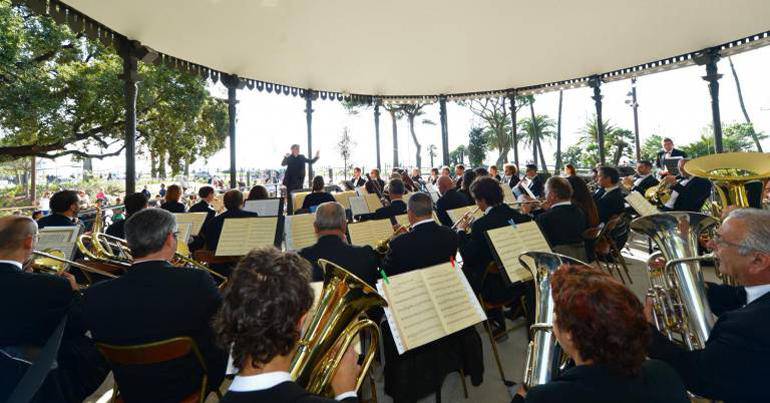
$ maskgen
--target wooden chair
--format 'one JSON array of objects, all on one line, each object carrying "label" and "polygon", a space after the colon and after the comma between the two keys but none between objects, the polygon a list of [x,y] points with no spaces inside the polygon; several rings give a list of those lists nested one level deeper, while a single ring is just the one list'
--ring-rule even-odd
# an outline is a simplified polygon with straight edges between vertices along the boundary
[{"label": "wooden chair", "polygon": [[[169,339],[137,345],[113,345],[102,343],[96,343],[96,346],[111,366],[136,365],[153,365],[181,358],[193,353],[203,372],[199,390],[179,401],[183,403],[204,402],[208,394],[208,381],[207,368],[202,355],[195,341],[189,337],[176,337]],[[119,392],[119,386],[116,380],[111,401],[117,403],[123,402]],[[216,389],[217,398],[222,398],[221,392]]]}]

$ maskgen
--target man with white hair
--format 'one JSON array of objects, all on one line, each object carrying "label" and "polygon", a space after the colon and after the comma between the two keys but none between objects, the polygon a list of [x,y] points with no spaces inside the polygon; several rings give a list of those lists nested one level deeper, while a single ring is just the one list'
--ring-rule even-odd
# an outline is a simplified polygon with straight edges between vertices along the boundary
[{"label": "man with white hair", "polygon": [[[651,358],[663,360],[676,369],[689,391],[702,397],[726,402],[770,402],[770,388],[766,388],[767,374],[767,364],[770,360],[770,249],[770,211],[755,209],[736,209],[729,213],[709,245],[714,251],[720,262],[719,269],[723,274],[731,276],[739,286],[718,285],[712,284],[708,286],[708,300],[713,312],[719,316],[709,335],[704,348],[692,351],[670,341],[654,329],[648,354]],[[646,318],[652,323],[651,303],[648,299],[645,309]]]}]

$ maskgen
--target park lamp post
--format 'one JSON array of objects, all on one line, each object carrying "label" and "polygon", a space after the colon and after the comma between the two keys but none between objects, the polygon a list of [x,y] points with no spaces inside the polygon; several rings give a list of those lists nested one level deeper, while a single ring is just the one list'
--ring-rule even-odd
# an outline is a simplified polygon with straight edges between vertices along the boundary
[{"label": "park lamp post", "polygon": [[636,84],[637,78],[633,77],[631,80],[631,91],[627,92],[627,97],[631,97],[625,100],[625,103],[631,107],[633,111],[634,126],[635,144],[635,156],[637,164],[641,159],[641,150],[639,133],[638,116],[638,105],[637,99]]}]

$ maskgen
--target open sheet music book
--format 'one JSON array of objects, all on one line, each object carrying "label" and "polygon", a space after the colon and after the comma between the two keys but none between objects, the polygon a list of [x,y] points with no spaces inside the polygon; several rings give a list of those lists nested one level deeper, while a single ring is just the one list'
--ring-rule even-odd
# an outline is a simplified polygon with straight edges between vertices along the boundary
[{"label": "open sheet music book", "polygon": [[278,216],[282,214],[281,208],[283,199],[281,198],[267,198],[269,199],[255,200],[249,200],[245,201],[243,210],[257,213],[260,217],[271,216]]},{"label": "open sheet music book", "polygon": [[446,211],[454,225],[459,219],[461,219],[467,212],[475,210],[477,211],[472,215],[477,219],[483,216],[483,212],[479,209],[477,210],[475,204],[470,206],[462,207]]},{"label": "open sheet music book", "polygon": [[292,192],[292,198],[291,196],[294,211],[301,209],[305,198],[311,192],[305,191],[303,192]]},{"label": "open sheet music book", "polygon": [[354,223],[348,225],[348,229],[352,246],[353,245],[361,246],[368,245],[374,247],[380,241],[389,238],[393,233],[393,227],[390,219],[381,219],[379,220],[373,220]]},{"label": "open sheet music book", "polygon": [[314,213],[310,214],[303,214],[286,216],[284,229],[285,235],[286,248],[288,251],[299,250],[305,247],[310,246],[316,243],[317,239],[313,225],[315,217]]},{"label": "open sheet music book", "polygon": [[388,306],[384,310],[399,354],[431,342],[486,320],[486,316],[462,271],[453,267],[450,262],[389,277],[389,284],[379,280],[377,284],[378,291],[388,302]]},{"label": "open sheet music book", "polygon": [[512,190],[510,186],[509,187],[507,183],[500,183],[500,186],[503,192],[504,199],[504,203],[512,203],[516,202],[516,196],[514,195]]},{"label": "open sheet music book", "polygon": [[278,217],[255,217],[253,218],[231,218],[225,219],[220,237],[216,249],[215,256],[244,256],[252,249],[260,247],[274,245],[275,241],[278,224]]},{"label": "open sheet music book", "polygon": [[659,210],[642,196],[639,192],[635,191],[631,191],[625,198],[626,202],[641,216],[645,216],[659,213]]},{"label": "open sheet music book", "polygon": [[83,227],[79,224],[74,226],[48,227],[39,230],[39,237],[36,246],[36,250],[44,251],[47,249],[53,249],[61,251],[64,255],[64,259],[72,260],[76,246],[76,242],[80,234]]},{"label": "open sheet music book", "polygon": [[178,225],[190,224],[190,235],[195,235],[199,234],[202,227],[204,223],[208,213],[202,212],[194,213],[174,213],[175,218]]},{"label": "open sheet music book", "polygon": [[342,204],[345,209],[349,209],[351,208],[349,200],[350,197],[356,197],[357,195],[355,190],[333,193],[333,196],[338,203]]},{"label": "open sheet music book", "polygon": [[372,193],[367,193],[364,197],[366,201],[369,211],[370,212],[374,212],[378,209],[382,207],[383,207],[382,201],[380,199],[376,194]]},{"label": "open sheet music book", "polygon": [[518,257],[523,253],[531,251],[551,252],[550,246],[535,221],[529,222],[507,226],[490,230],[486,232],[487,238],[492,247],[497,263],[503,266],[508,277],[511,283],[530,280],[532,277],[530,272],[520,264]]},{"label": "open sheet music book", "polygon": [[362,196],[356,196],[348,198],[352,217],[355,217],[359,215],[366,214],[370,213],[369,207],[367,203],[366,198]]}]

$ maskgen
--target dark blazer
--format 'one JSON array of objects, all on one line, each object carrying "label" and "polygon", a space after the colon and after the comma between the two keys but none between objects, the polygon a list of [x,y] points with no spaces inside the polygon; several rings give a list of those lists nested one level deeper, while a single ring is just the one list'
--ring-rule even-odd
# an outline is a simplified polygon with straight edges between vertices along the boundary
[{"label": "dark blazer", "polygon": [[47,226],[75,226],[76,224],[73,220],[66,216],[56,213],[52,213],[49,215],[41,218],[37,220],[38,228],[41,229]]},{"label": "dark blazer", "polygon": [[517,395],[511,402],[546,403],[612,403],[618,402],[629,403],[689,403],[687,395],[681,380],[673,369],[661,361],[649,360],[643,363],[641,372],[638,376],[629,377],[618,374],[603,365],[583,365],[570,368],[547,384],[532,387],[527,393],[526,400]]},{"label": "dark blazer", "polygon": [[649,350],[650,357],[662,360],[671,365],[682,378],[687,389],[700,396],[729,403],[742,402],[770,402],[770,390],[767,386],[767,364],[770,360],[770,323],[767,319],[770,315],[770,293],[765,294],[746,306],[742,306],[745,300],[736,297],[738,287],[723,286],[713,290],[710,285],[708,294],[709,306],[719,307],[723,311],[714,326],[706,343],[705,348],[701,350],[689,351],[671,342],[653,328],[653,335]]},{"label": "dark blazer", "polygon": [[529,186],[528,185],[529,189],[537,198],[544,197],[544,182],[540,175],[536,175],[535,177],[531,179]]},{"label": "dark blazer", "polygon": [[[226,352],[216,347],[210,320],[221,304],[222,298],[209,274],[201,270],[173,267],[169,263],[160,261],[149,261],[133,265],[124,275],[116,279],[102,282],[88,288],[84,296],[84,317],[95,341],[119,345],[129,345],[146,343],[182,336],[192,337],[196,342],[206,362],[210,387],[217,387],[223,379],[227,356]],[[193,393],[199,386],[201,370],[193,354],[187,357],[158,365],[135,367],[114,367],[113,372],[126,402],[177,401]]]},{"label": "dark blazer", "polygon": [[208,221],[216,216],[216,212],[205,200],[201,200],[189,208],[188,213],[204,212],[208,214],[204,222]]},{"label": "dark blazer", "polygon": [[318,158],[308,159],[302,153],[296,156],[290,155],[285,157],[282,161],[281,166],[287,166],[283,181],[283,184],[290,190],[302,188],[305,176],[305,164],[311,164],[317,161]]},{"label": "dark blazer", "polygon": [[569,245],[583,242],[582,234],[588,227],[587,221],[584,213],[578,206],[570,204],[557,206],[543,212],[536,216],[536,221],[548,242],[550,246],[565,245]]},{"label": "dark blazer", "polygon": [[621,214],[625,211],[623,195],[619,187],[607,193],[606,193],[604,189],[600,189],[595,193],[593,197],[596,204],[600,222],[605,223],[613,216]]},{"label": "dark blazer", "polygon": [[126,219],[122,219],[114,222],[105,230],[106,234],[113,236],[118,238],[125,239],[125,225]]},{"label": "dark blazer", "polygon": [[465,194],[461,193],[455,189],[449,189],[444,195],[439,198],[435,205],[438,218],[441,224],[452,228],[453,222],[446,211],[470,205],[472,203]]},{"label": "dark blazer", "polygon": [[307,195],[306,196],[303,201],[302,209],[309,209],[312,207],[317,206],[325,202],[334,202],[335,198],[331,194],[327,192],[314,192]]},{"label": "dark blazer", "polygon": [[389,206],[385,206],[378,209],[373,213],[372,218],[375,219],[381,219],[394,217],[398,215],[406,214],[407,210],[407,204],[402,200],[393,200]]},{"label": "dark blazer", "polygon": [[186,208],[184,204],[177,201],[169,201],[161,204],[161,208],[170,212],[175,213],[184,213],[186,212]]},{"label": "dark blazer", "polygon": [[[224,403],[295,403],[333,403],[337,400],[325,398],[311,394],[305,390],[300,386],[293,382],[283,382],[269,389],[246,392],[240,392],[228,391],[219,402]],[[343,399],[342,402],[349,403],[356,403],[359,399],[351,397],[352,398]]]},{"label": "dark blazer", "polygon": [[706,200],[710,197],[711,193],[712,183],[707,179],[693,176],[687,184],[683,186],[678,182],[671,187],[672,191],[677,191],[678,195],[673,208],[674,211],[688,211],[699,212]]},{"label": "dark blazer", "polygon": [[333,235],[327,235],[319,238],[316,244],[302,249],[298,253],[313,265],[312,281],[324,281],[324,273],[321,268],[317,264],[317,260],[322,258],[330,261],[342,267],[374,287],[376,286],[376,282],[379,277],[377,257],[373,249],[369,246],[355,246],[347,243],[337,236]]},{"label": "dark blazer", "polygon": [[518,183],[519,183],[520,179],[518,174],[517,174],[510,177],[505,177],[502,179],[506,180],[507,178],[507,183],[509,187],[513,189]]},{"label": "dark blazer", "polygon": [[[656,157],[656,161],[655,164],[659,169],[663,169],[664,168],[663,163],[663,157],[666,153],[665,150],[661,150],[657,153]],[[674,148],[671,153],[671,157],[680,157],[685,158],[687,157],[686,153],[678,149]]]},{"label": "dark blazer", "polygon": [[350,182],[354,188],[357,187],[365,186],[366,182],[366,180],[362,177],[357,178],[359,179],[351,179]]},{"label": "dark blazer", "polygon": [[390,243],[390,250],[383,260],[382,267],[386,274],[390,276],[407,272],[413,270],[432,266],[450,261],[457,254],[458,242],[457,234],[452,230],[432,221],[416,226],[410,231],[394,238]]},{"label": "dark blazer", "polygon": [[660,182],[654,177],[655,176],[651,174],[645,178],[637,185],[632,187],[631,191],[635,191],[639,193],[644,196],[646,191],[650,188],[659,184]]},{"label": "dark blazer", "polygon": [[239,210],[229,210],[204,223],[201,231],[203,235],[207,249],[214,251],[217,247],[218,242],[224,223],[225,219],[232,218],[239,218],[258,217],[257,213],[247,211],[238,209]]},{"label": "dark blazer", "polygon": [[366,182],[365,187],[366,191],[370,193],[376,194],[381,197],[384,190],[385,182],[381,179],[373,179]]}]

